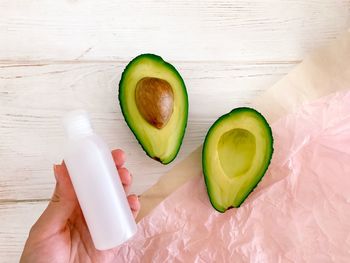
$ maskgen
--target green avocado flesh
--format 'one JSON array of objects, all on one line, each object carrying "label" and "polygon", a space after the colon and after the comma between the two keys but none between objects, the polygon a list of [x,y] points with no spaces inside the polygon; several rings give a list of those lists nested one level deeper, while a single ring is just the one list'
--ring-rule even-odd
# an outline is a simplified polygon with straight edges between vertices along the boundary
[{"label": "green avocado flesh", "polygon": [[[151,54],[142,54],[131,61],[124,70],[119,85],[119,101],[124,118],[129,127],[142,147],[149,156],[163,164],[167,164],[174,160],[181,146],[187,124],[188,114],[188,97],[184,81],[176,69],[170,64],[164,61],[161,57]],[[162,86],[162,94],[158,93],[158,104],[155,100],[156,87],[152,87],[153,83],[155,85]],[[157,110],[154,110],[154,105],[158,105],[158,108],[163,110],[162,114],[156,114]],[[143,86],[142,93],[137,93],[141,82]],[[165,120],[162,125],[156,122],[160,119]],[[138,104],[138,100],[143,101],[142,96],[146,97],[143,102]],[[164,92],[169,96],[165,98]],[[169,107],[165,111],[164,107]],[[147,111],[151,112],[147,116]]]},{"label": "green avocado flesh", "polygon": [[264,175],[270,163],[273,151],[273,139],[271,129],[264,117],[260,113],[253,109],[249,108],[237,108],[219,118],[210,128],[205,139],[202,156],[202,163],[204,176],[209,197],[212,204],[215,209],[220,212],[224,212],[231,207],[239,207],[247,197],[253,190]]}]

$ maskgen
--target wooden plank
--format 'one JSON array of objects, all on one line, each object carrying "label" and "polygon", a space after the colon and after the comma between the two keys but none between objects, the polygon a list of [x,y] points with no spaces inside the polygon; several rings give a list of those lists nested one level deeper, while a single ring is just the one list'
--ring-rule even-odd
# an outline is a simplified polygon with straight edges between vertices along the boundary
[{"label": "wooden plank", "polygon": [[81,1],[30,1],[12,0],[0,2],[0,60],[128,60],[138,54],[148,52],[158,53],[168,59],[188,61],[228,60],[241,61],[262,61],[301,60],[307,52],[318,46],[326,44],[350,26],[350,2],[346,0],[315,0],[311,1],[247,0],[236,1],[222,0],[189,1],[181,0],[160,1],[152,0],[128,1],[91,0]]},{"label": "wooden plank", "polygon": [[45,208],[48,202],[28,202],[22,203],[12,203],[0,204],[0,262],[6,263],[13,262],[18,262],[30,229],[31,227]]},{"label": "wooden plank", "polygon": [[[54,183],[51,164],[61,162],[63,149],[64,136],[60,121],[61,117],[66,111],[77,108],[84,108],[91,112],[92,120],[96,130],[107,142],[111,148],[121,147],[127,152],[128,158],[127,165],[134,177],[133,192],[141,193],[155,183],[159,177],[170,169],[173,165],[164,166],[152,160],[145,155],[125,123],[118,104],[117,93],[118,82],[125,62],[109,63],[31,64],[0,64],[0,132],[1,136],[0,151],[0,200],[14,200],[45,199],[51,196]],[[249,105],[249,101],[271,85],[289,71],[295,63],[269,64],[237,64],[225,62],[179,62],[174,64],[182,74],[187,85],[190,103],[190,113],[187,131],[179,156],[174,163],[176,163],[202,143],[207,130],[217,117],[238,106]]]}]

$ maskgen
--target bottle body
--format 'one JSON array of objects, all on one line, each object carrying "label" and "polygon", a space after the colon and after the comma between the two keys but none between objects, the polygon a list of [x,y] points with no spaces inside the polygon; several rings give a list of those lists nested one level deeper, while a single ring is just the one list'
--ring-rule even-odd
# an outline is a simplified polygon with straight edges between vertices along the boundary
[{"label": "bottle body", "polygon": [[77,136],[68,139],[66,146],[64,159],[75,191],[96,249],[103,250],[112,248],[121,244],[130,238],[136,233],[137,227],[131,211],[111,153],[107,146],[100,137],[92,132]]}]

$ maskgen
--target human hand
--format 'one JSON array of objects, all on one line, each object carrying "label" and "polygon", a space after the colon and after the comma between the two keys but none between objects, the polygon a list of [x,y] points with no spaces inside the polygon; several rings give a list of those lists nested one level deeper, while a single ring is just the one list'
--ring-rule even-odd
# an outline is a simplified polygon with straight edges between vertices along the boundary
[{"label": "human hand", "polygon": [[[54,165],[54,171],[56,182],[56,186],[51,200],[43,213],[31,229],[22,254],[20,262],[48,262],[52,263],[83,262],[113,262],[114,257],[116,250],[114,249],[103,251],[96,250],[94,246],[70,179],[66,166],[64,162],[60,165]],[[125,153],[121,150],[113,150],[112,155],[115,163],[126,193],[127,194],[131,185],[132,178],[128,170],[123,167],[125,160]],[[128,200],[129,204],[135,218],[140,209],[140,204],[136,195],[129,195]]]}]

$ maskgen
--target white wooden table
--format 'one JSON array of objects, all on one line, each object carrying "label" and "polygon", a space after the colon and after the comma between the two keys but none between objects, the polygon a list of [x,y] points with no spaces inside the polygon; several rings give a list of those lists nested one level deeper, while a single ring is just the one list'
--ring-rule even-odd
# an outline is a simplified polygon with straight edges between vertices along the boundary
[{"label": "white wooden table", "polygon": [[[150,186],[165,172],[201,144],[208,128],[215,119],[235,107],[249,104],[251,99],[259,94],[287,73],[312,49],[328,43],[350,26],[350,0],[288,0],[256,0],[226,1],[222,0],[186,1],[166,1],[144,0],[133,1],[93,0],[40,1],[26,0],[2,0],[0,4],[0,262],[14,262],[18,260],[30,227],[47,204],[54,186],[52,165],[62,160],[62,144],[64,136],[60,122],[61,117],[66,111],[77,108],[84,108],[90,111],[95,128],[106,140],[112,148],[121,147],[127,152],[128,160],[127,164],[134,176],[133,192],[141,193]],[[190,111],[188,127],[180,154],[173,164],[166,166],[156,163],[145,155],[124,122],[117,99],[118,84],[122,70],[130,59],[141,53],[147,52],[158,54],[173,64],[183,76],[189,93]]]}]

